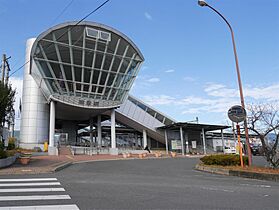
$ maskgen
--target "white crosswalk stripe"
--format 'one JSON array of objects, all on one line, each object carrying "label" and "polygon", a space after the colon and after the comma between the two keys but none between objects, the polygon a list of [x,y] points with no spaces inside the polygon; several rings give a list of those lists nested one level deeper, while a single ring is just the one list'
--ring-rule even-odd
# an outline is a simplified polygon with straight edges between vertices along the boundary
[{"label": "white crosswalk stripe", "polygon": [[24,182],[39,181],[57,181],[57,178],[34,178],[32,179],[0,179],[0,182]]},{"label": "white crosswalk stripe", "polygon": [[8,187],[15,186],[43,186],[58,185],[62,185],[58,182],[41,182],[37,183],[38,182],[34,183],[10,183],[0,184],[0,187],[5,187],[10,186]]},{"label": "white crosswalk stripe", "polygon": [[0,189],[0,193],[7,192],[58,192],[65,191],[65,189],[63,188],[16,188],[12,189]]},{"label": "white crosswalk stripe", "polygon": [[[61,187],[61,183],[55,178],[28,178],[24,179],[0,179],[0,210],[55,210],[77,210],[79,209],[77,205],[70,203],[71,197],[65,193],[65,189]],[[39,202],[43,202],[44,205],[26,205],[28,202],[32,202],[34,204],[35,201]],[[59,200],[64,200],[63,204],[59,204]],[[12,206],[6,204],[11,204],[12,201]],[[24,203],[25,205],[21,205]]]},{"label": "white crosswalk stripe", "polygon": [[0,207],[0,210],[79,210],[79,208],[75,205],[43,205],[39,206],[24,206],[12,207],[14,206],[8,207]]}]

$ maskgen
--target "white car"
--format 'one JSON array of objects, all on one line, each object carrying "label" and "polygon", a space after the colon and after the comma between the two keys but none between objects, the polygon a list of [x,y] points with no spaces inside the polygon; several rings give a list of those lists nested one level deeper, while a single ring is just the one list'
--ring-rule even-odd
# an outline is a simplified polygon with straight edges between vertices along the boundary
[{"label": "white car", "polygon": [[233,147],[229,147],[225,146],[224,149],[224,153],[227,154],[236,154],[236,149]]}]

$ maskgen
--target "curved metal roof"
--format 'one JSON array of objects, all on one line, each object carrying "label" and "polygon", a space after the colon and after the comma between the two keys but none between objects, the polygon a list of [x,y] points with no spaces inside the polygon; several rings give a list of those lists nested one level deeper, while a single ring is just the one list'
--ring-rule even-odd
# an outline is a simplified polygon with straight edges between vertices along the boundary
[{"label": "curved metal roof", "polygon": [[125,35],[117,30],[103,24],[92,22],[80,22],[75,21],[60,24],[53,27],[40,34],[33,44],[30,57],[31,62],[30,67],[30,72],[48,101],[52,99],[66,104],[73,105],[85,108],[113,108],[119,106],[128,97],[128,93],[137,75],[144,58],[142,54],[135,44]]},{"label": "curved metal roof", "polygon": [[135,49],[142,60],[143,62],[144,60],[144,56],[132,40],[127,37],[126,35],[119,31],[111,27],[100,23],[88,21],[84,21],[77,25],[78,21],[68,21],[54,26],[45,31],[39,35],[36,39],[31,51],[31,55],[35,54],[34,53],[34,51],[39,40],[43,39],[45,36],[54,31],[61,28],[69,26],[88,26],[99,27],[105,29],[114,33],[122,37],[123,38],[132,45],[134,49]]}]

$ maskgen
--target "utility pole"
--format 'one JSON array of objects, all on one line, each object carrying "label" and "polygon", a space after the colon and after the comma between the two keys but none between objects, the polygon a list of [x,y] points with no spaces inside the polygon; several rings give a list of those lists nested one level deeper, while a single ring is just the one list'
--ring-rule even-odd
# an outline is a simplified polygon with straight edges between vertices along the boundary
[{"label": "utility pole", "polygon": [[1,81],[3,85],[4,83],[5,72],[6,58],[6,54],[3,54],[2,59],[2,78]]},{"label": "utility pole", "polygon": [[8,61],[8,59],[11,57],[7,57],[9,58],[6,58],[5,62],[7,67],[6,73],[5,84],[8,85],[9,77],[10,67]]}]

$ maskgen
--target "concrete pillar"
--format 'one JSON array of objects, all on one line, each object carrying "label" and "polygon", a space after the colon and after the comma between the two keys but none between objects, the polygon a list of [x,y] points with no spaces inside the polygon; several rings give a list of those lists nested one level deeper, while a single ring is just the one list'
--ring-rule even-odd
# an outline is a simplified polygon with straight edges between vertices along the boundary
[{"label": "concrete pillar", "polygon": [[102,141],[101,143],[102,139],[102,135],[101,120],[101,115],[98,115],[97,120],[97,139],[98,147],[101,147],[102,145]]},{"label": "concrete pillar", "polygon": [[111,148],[116,148],[116,141],[115,126],[115,109],[112,109],[111,112]]},{"label": "concrete pillar", "polygon": [[111,143],[110,154],[113,155],[118,155],[118,149],[116,147],[116,139],[115,124],[115,109],[112,109],[111,112]]},{"label": "concrete pillar", "polygon": [[166,154],[168,154],[168,141],[167,130],[165,130],[165,140],[166,150]]},{"label": "concrete pillar", "polygon": [[223,129],[221,129],[221,134],[222,144],[223,154],[225,151],[224,138],[223,133]]},{"label": "concrete pillar", "polygon": [[50,104],[50,112],[49,129],[49,143],[48,154],[51,155],[58,155],[58,153],[57,149],[54,144],[55,125],[55,101],[51,101]]},{"label": "concrete pillar", "polygon": [[184,141],[183,134],[183,130],[181,126],[180,128],[180,135],[182,150],[182,155],[185,155],[184,146]]},{"label": "concrete pillar", "polygon": [[143,130],[143,147],[144,149],[147,145],[147,134],[146,130]]},{"label": "concrete pillar", "polygon": [[186,132],[185,135],[186,139],[185,137],[186,150],[186,154],[189,154],[189,141],[188,132]]},{"label": "concrete pillar", "polygon": [[203,142],[203,146],[204,154],[206,154],[206,138],[204,128],[202,128],[202,134]]},{"label": "concrete pillar", "polygon": [[90,118],[90,139],[91,147],[93,144],[93,120],[94,119]]}]

